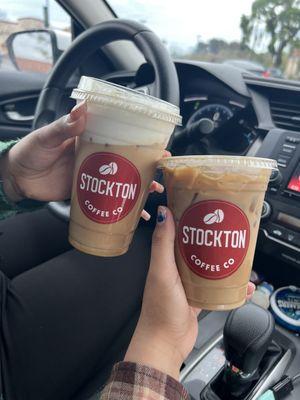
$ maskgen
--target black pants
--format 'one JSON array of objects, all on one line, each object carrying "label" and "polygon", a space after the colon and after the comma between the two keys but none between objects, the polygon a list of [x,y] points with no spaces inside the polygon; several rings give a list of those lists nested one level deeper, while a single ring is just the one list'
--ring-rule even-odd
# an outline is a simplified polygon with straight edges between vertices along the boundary
[{"label": "black pants", "polygon": [[1,283],[1,383],[4,400],[51,400],[86,399],[105,382],[114,362],[122,358],[133,332],[139,313],[150,252],[151,228],[144,225],[138,228],[132,247],[125,256],[114,258],[100,258],[86,255],[69,248],[67,241],[67,225],[59,221],[46,210],[41,210],[33,213],[20,215],[0,222]]}]

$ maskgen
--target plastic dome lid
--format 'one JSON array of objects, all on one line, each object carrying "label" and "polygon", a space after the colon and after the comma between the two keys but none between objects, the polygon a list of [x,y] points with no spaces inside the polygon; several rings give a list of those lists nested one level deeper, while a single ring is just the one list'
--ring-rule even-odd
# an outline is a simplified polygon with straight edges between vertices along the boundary
[{"label": "plastic dome lid", "polygon": [[271,159],[255,157],[237,156],[209,155],[202,155],[198,156],[181,156],[169,157],[161,159],[158,165],[163,168],[189,167],[232,167],[230,168],[261,169],[278,170],[277,162]]},{"label": "plastic dome lid", "polygon": [[119,85],[102,80],[86,76],[82,76],[79,83],[78,87],[73,90],[71,96],[73,99],[80,100],[86,100],[89,102],[99,105],[106,105],[115,107],[136,113],[143,114],[148,117],[168,122],[176,125],[180,125],[182,121],[178,107],[172,104],[154,97],[132,89],[123,87]]}]

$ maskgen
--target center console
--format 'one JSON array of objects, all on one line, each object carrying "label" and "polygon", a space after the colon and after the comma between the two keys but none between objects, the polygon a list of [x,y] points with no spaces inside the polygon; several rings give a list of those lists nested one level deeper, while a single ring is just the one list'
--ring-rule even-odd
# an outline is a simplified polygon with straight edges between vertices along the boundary
[{"label": "center console", "polygon": [[[241,310],[240,314],[236,309],[234,313],[237,321],[232,320],[232,312],[213,312],[200,314],[199,329],[199,335],[193,350],[186,361],[182,369],[180,379],[188,391],[192,400],[256,400],[272,386],[278,382],[285,374],[291,377],[295,376],[300,370],[300,344],[298,336],[276,325],[270,337],[270,329],[266,327],[265,318],[261,318],[261,323],[256,323],[260,318],[259,313],[268,312],[260,309],[258,313],[254,310]],[[300,385],[295,385],[294,390],[284,398],[287,400],[300,400]],[[248,334],[243,333],[243,329],[248,329]],[[258,307],[254,305],[247,305],[243,307]],[[228,371],[229,367],[231,373],[228,380]]]},{"label": "center console", "polygon": [[272,158],[277,160],[280,174],[273,177],[273,181],[268,188],[263,208],[258,244],[258,248],[262,250],[265,254],[270,254],[295,266],[300,268],[300,161],[300,133],[282,130],[283,129],[273,129],[267,135],[261,147],[256,155],[260,157]]}]

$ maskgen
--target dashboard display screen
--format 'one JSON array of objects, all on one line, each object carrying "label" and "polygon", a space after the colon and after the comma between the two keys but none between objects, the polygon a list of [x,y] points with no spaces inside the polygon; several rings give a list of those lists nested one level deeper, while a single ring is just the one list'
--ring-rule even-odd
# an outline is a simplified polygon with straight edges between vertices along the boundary
[{"label": "dashboard display screen", "polygon": [[297,168],[295,170],[290,180],[287,188],[292,191],[294,191],[300,193],[300,163]]}]

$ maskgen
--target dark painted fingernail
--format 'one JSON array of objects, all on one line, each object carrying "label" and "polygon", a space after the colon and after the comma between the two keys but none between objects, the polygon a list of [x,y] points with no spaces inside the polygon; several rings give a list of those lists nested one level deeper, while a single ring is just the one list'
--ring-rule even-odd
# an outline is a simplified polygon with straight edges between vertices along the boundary
[{"label": "dark painted fingernail", "polygon": [[165,207],[161,206],[158,207],[157,218],[157,223],[159,224],[163,224],[165,222],[167,215],[167,211]]}]

